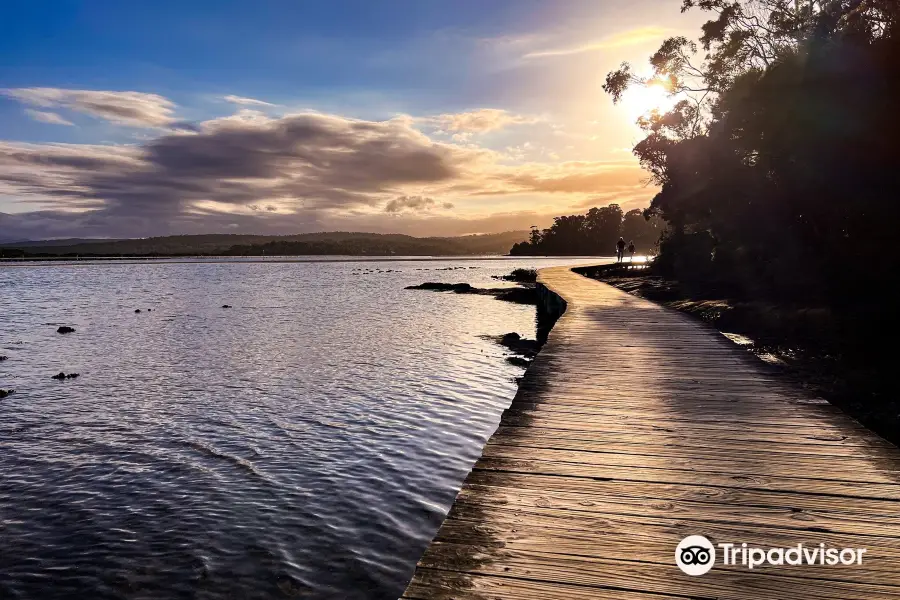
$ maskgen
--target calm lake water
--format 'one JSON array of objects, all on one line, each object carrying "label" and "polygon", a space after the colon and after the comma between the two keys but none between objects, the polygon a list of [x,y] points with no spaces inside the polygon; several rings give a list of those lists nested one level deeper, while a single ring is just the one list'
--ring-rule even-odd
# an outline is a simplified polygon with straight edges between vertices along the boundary
[{"label": "calm lake water", "polygon": [[[466,282],[481,286],[500,286],[490,278],[515,268],[576,263],[570,259],[292,262],[114,263],[0,267],[0,356],[0,387],[18,391],[0,402],[0,598],[299,598],[396,599],[517,387],[514,380],[524,370],[506,363],[504,349],[480,336],[514,332],[535,337],[535,309],[482,297],[402,289],[425,281]],[[80,373],[77,379],[58,381],[50,378],[59,371]],[[58,325],[74,326],[75,334],[56,334]]]}]

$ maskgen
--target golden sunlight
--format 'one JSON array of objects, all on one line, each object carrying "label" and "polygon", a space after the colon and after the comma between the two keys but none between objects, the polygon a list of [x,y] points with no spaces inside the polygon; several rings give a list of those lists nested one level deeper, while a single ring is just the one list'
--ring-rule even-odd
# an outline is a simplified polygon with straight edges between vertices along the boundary
[{"label": "golden sunlight", "polygon": [[635,85],[628,88],[622,97],[621,105],[632,122],[654,110],[665,112],[674,107],[677,99],[670,96],[662,86],[655,84],[649,85]]}]

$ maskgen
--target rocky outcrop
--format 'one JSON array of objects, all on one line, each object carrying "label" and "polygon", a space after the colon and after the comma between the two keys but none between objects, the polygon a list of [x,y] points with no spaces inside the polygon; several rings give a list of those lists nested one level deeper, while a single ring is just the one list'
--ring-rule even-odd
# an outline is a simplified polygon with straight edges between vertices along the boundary
[{"label": "rocky outcrop", "polygon": [[63,372],[57,374],[50,377],[57,380],[73,379],[79,377],[79,373],[71,373],[67,374]]},{"label": "rocky outcrop", "polygon": [[412,286],[408,286],[404,289],[412,289],[438,291],[451,291],[457,293],[478,293],[477,289],[467,283],[453,283],[455,284],[436,282],[426,282],[421,284]]},{"label": "rocky outcrop", "polygon": [[485,288],[477,288],[467,283],[454,283],[426,282],[418,285],[408,286],[404,289],[450,292],[461,294],[486,295],[493,296],[497,299],[520,304],[536,304],[538,300],[537,293],[534,287]]}]

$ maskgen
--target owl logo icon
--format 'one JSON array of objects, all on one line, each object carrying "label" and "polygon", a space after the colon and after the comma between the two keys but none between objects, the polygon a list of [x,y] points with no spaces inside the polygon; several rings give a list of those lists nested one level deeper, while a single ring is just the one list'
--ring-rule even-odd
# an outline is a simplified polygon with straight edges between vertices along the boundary
[{"label": "owl logo icon", "polygon": [[681,540],[676,549],[675,556],[675,560],[678,567],[686,574],[692,576],[697,576],[702,575],[711,570],[715,562],[715,547],[706,537],[697,535],[691,535]]}]

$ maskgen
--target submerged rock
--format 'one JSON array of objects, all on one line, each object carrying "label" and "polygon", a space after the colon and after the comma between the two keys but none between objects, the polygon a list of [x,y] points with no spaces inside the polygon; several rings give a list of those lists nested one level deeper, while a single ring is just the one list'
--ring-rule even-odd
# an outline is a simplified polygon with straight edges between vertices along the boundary
[{"label": "submerged rock", "polygon": [[57,374],[50,377],[57,380],[72,379],[79,377],[79,373],[72,373],[68,374],[61,372]]},{"label": "submerged rock", "polygon": [[521,337],[518,333],[514,332],[510,332],[503,335],[500,342],[502,345],[507,346],[514,344],[520,341]]},{"label": "submerged rock", "polygon": [[532,287],[517,287],[513,288],[505,289],[496,293],[495,295],[497,299],[520,304],[537,304],[538,300],[537,290]]},{"label": "submerged rock", "polygon": [[477,289],[467,283],[456,283],[426,282],[419,285],[408,286],[404,289],[416,289],[438,291],[450,291],[458,293],[478,293]]},{"label": "submerged rock", "polygon": [[531,361],[521,357],[517,356],[511,356],[506,358],[507,362],[513,365],[527,368],[531,363]]},{"label": "submerged rock", "polygon": [[438,291],[443,292],[452,292],[462,294],[490,295],[500,300],[523,304],[537,304],[537,291],[532,287],[494,288],[477,288],[467,283],[456,283],[426,282],[418,285],[406,286],[405,289]]},{"label": "submerged rock", "polygon": [[57,333],[61,334],[65,334],[72,333],[76,331],[74,328],[67,326],[61,326],[57,329]]},{"label": "submerged rock", "polygon": [[534,283],[537,279],[537,270],[532,268],[531,269],[523,268],[516,268],[509,275],[495,276],[491,276],[495,279],[524,283]]},{"label": "submerged rock", "polygon": [[0,399],[6,398],[10,395],[11,395],[16,392],[15,391],[14,389],[0,389]]},{"label": "submerged rock", "polygon": [[512,351],[530,358],[536,355],[540,348],[540,343],[535,340],[530,340],[522,337],[517,333],[511,332],[504,335],[498,340],[500,344]]}]

